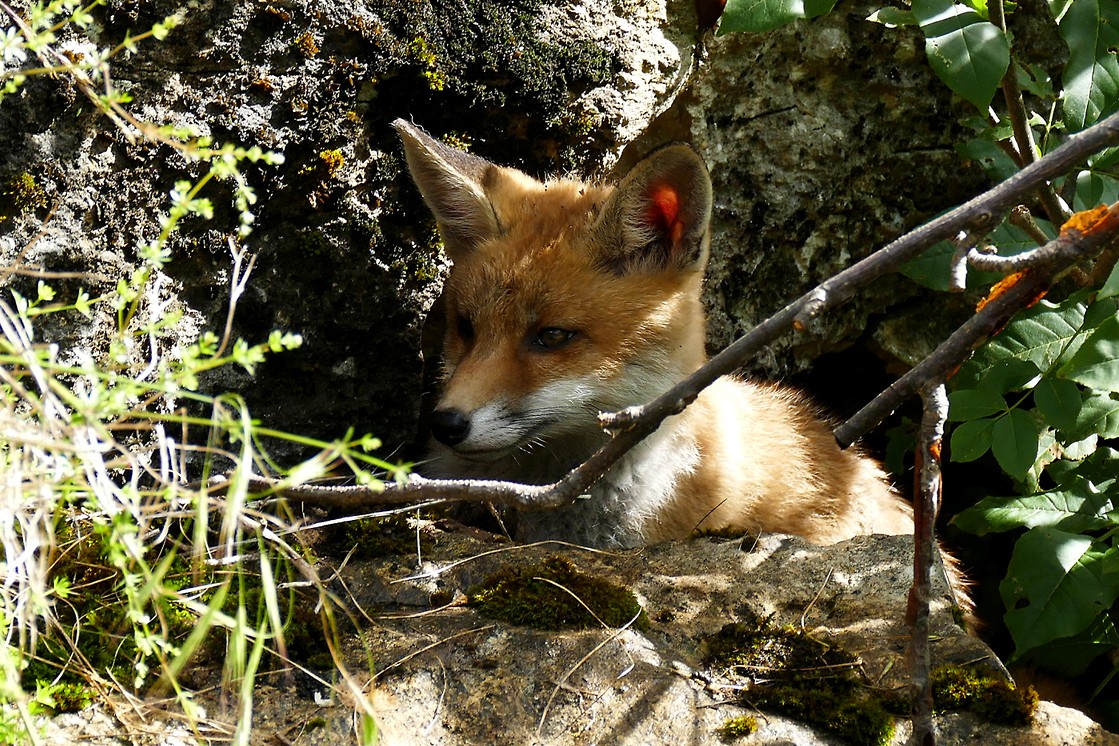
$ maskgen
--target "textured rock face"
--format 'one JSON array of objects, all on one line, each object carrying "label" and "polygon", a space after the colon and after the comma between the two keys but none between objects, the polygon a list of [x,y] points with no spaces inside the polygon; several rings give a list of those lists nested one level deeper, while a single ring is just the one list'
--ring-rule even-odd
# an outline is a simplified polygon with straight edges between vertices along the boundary
[{"label": "textured rock face", "polygon": [[[774,628],[803,629],[810,638],[857,656],[859,676],[878,693],[904,687],[907,631],[903,621],[912,565],[912,541],[905,537],[862,537],[831,547],[813,546],[795,537],[769,536],[757,541],[700,539],[623,552],[593,552],[551,542],[523,548],[424,527],[431,544],[417,573],[414,556],[349,562],[338,582],[371,618],[362,622],[364,641],[351,637],[345,645],[348,669],[371,697],[383,743],[391,745],[434,744],[619,744],[720,743],[717,731],[729,717],[752,713],[760,728],[745,744],[837,744],[843,741],[768,710],[757,711],[734,703],[743,680],[705,659],[706,640],[728,623],[764,619]],[[631,589],[648,614],[648,628],[542,631],[490,619],[460,604],[444,605],[501,568],[531,568],[558,554],[581,572]],[[352,706],[342,697],[324,707],[302,686],[262,690],[254,709],[255,738],[264,743],[276,733],[295,744],[336,743],[352,728]],[[1114,744],[1119,741],[1080,713],[1044,703],[1034,725],[1027,727],[992,726],[962,712],[937,717],[942,743],[1025,744],[1073,743]],[[981,661],[999,667],[990,650],[954,624],[944,598],[945,586],[937,580],[931,622],[933,665]],[[910,724],[901,719],[891,744],[905,744]],[[378,674],[368,681],[370,652]]]},{"label": "textured rock face", "polygon": [[[667,139],[689,139],[700,148],[712,173],[716,198],[708,292],[711,348],[719,348],[810,288],[928,218],[976,193],[983,181],[979,169],[965,167],[953,148],[965,135],[954,121],[963,113],[925,62],[922,37],[911,29],[886,29],[865,19],[877,6],[860,3],[840,6],[828,16],[763,35],[730,35],[716,38],[682,94],[630,150],[634,152]],[[803,335],[781,341],[754,364],[771,374],[801,369],[817,354],[851,344],[885,307],[910,295],[914,288],[902,280],[886,280]]]},{"label": "textured rock face", "polygon": [[[203,383],[208,389],[243,392],[254,414],[275,427],[319,437],[339,436],[350,426],[375,433],[393,446],[411,440],[424,384],[420,326],[439,289],[444,264],[429,216],[402,171],[399,147],[389,121],[409,117],[440,135],[450,133],[483,155],[537,172],[562,168],[594,169],[610,159],[611,143],[631,140],[667,99],[679,67],[679,51],[664,37],[664,5],[646,2],[616,11],[610,2],[548,5],[540,1],[447,3],[373,2],[203,2],[190,3],[183,21],[163,43],[144,41],[138,56],[114,60],[113,80],[134,98],[130,109],[146,122],[193,127],[218,141],[261,146],[284,154],[282,167],[245,167],[258,195],[256,229],[246,244],[258,257],[254,274],[237,308],[235,334],[258,343],[275,327],[303,334],[305,346],[262,365],[254,379],[228,371]],[[50,205],[56,206],[42,235],[21,259],[29,266],[86,273],[82,278],[56,281],[63,298],[85,286],[95,297],[132,269],[140,243],[154,238],[175,180],[200,177],[200,167],[168,146],[132,145],[71,86],[42,78],[0,104],[0,184],[28,173],[45,192],[41,205],[0,226],[0,254],[10,263],[39,231]],[[229,296],[229,241],[237,221],[229,187],[214,183],[204,192],[216,205],[213,221],[189,220],[172,242],[172,260],[159,284],[154,314],[180,310],[186,317],[173,343],[189,343],[202,329],[222,330]],[[180,2],[109,2],[97,11],[99,47],[113,47],[129,31],[140,32],[180,7]],[[112,314],[105,311],[91,324],[43,329],[66,350],[100,349]],[[74,39],[61,42],[80,55],[93,49]],[[35,281],[16,278],[25,294]]]}]

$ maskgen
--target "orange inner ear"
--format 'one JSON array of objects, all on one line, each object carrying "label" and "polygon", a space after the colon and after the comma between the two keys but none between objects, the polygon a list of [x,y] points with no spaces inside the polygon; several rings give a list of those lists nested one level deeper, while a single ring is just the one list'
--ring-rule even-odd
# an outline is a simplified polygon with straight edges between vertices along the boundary
[{"label": "orange inner ear", "polygon": [[652,187],[649,197],[649,206],[646,216],[649,223],[654,226],[664,235],[669,238],[671,245],[675,246],[680,242],[685,226],[679,218],[680,207],[679,200],[679,194],[672,186],[665,184],[659,184]]}]

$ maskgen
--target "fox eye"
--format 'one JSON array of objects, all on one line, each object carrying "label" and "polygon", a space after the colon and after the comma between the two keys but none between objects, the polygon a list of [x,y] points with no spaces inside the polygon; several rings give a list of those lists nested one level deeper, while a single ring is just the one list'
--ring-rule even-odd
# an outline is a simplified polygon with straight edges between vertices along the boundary
[{"label": "fox eye", "polygon": [[532,343],[535,346],[551,350],[557,349],[567,344],[576,334],[576,332],[555,327],[549,327],[540,330]]},{"label": "fox eye", "polygon": [[474,334],[474,328],[472,322],[467,318],[465,316],[459,315],[456,322],[456,329],[458,334],[464,341],[468,342],[472,341]]}]

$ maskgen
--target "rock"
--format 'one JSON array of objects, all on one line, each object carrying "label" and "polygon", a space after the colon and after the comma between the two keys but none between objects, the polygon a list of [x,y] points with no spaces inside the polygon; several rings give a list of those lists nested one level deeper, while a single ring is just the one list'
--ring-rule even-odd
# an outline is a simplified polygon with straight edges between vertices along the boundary
[{"label": "rock", "polygon": [[[960,112],[925,63],[916,31],[884,28],[863,20],[874,7],[865,3],[763,35],[730,35],[709,40],[707,58],[696,62],[693,4],[682,1],[639,3],[470,0],[462,5],[339,2],[197,2],[164,42],[142,41],[138,54],[113,60],[113,80],[133,97],[132,110],[145,121],[193,127],[219,141],[262,146],[284,154],[284,165],[244,167],[260,199],[248,248],[259,257],[234,319],[233,334],[258,343],[276,328],[303,334],[301,350],[274,356],[252,376],[227,368],[203,380],[205,390],[241,392],[255,415],[272,427],[322,438],[339,437],[351,427],[380,436],[389,452],[413,441],[422,396],[437,371],[438,315],[423,344],[423,321],[440,291],[445,266],[428,214],[403,174],[391,119],[408,117],[439,135],[451,135],[480,155],[539,174],[562,169],[601,174],[672,138],[693,141],[711,165],[717,198],[709,293],[712,347],[719,347],[809,287],[974,190],[981,176],[961,165],[951,147],[963,136],[953,122]],[[55,281],[62,298],[106,291],[135,266],[137,248],[155,236],[174,180],[202,177],[202,167],[167,145],[131,144],[66,81],[35,79],[0,106],[0,184],[31,176],[38,191],[22,214],[0,225],[0,257],[9,262],[43,229],[23,261],[30,266],[87,274]],[[136,323],[177,311],[185,316],[166,348],[168,353],[225,324],[231,275],[228,244],[237,223],[230,188],[217,182],[205,191],[216,207],[213,220],[188,219],[171,242],[172,258]],[[772,375],[802,369],[819,352],[844,347],[862,335],[870,319],[914,293],[905,281],[885,281],[804,335],[789,336],[751,366]],[[180,8],[167,0],[144,0],[96,8],[98,45],[112,45]],[[42,335],[69,351],[101,351],[116,314],[102,307],[91,323],[40,321]],[[89,42],[71,34],[60,42],[77,55],[94,52]],[[14,278],[16,288],[33,293],[34,278]],[[147,363],[138,350],[137,372]]]},{"label": "rock", "polygon": [[[706,298],[710,316],[709,347],[719,349],[812,287],[926,220],[976,194],[986,179],[976,166],[963,163],[954,148],[969,135],[956,121],[966,112],[925,62],[921,33],[913,27],[890,29],[865,20],[880,5],[862,2],[840,6],[822,18],[798,22],[765,34],[732,34],[711,39],[707,55],[677,99],[624,154],[623,166],[656,144],[677,138],[697,144],[711,170],[716,198]],[[881,322],[875,318],[917,293],[916,285],[896,277],[883,279],[803,334],[791,335],[775,343],[750,366],[771,376],[802,370],[820,353],[845,348]],[[669,5],[669,16],[682,16],[689,4],[680,0]]]},{"label": "rock", "polygon": [[[326,439],[341,437],[350,427],[379,436],[391,451],[412,440],[425,383],[420,339],[423,320],[440,289],[444,264],[430,217],[403,173],[399,145],[389,122],[404,116],[487,155],[533,170],[600,169],[614,147],[634,137],[669,97],[680,66],[680,50],[665,37],[663,4],[617,4],[600,0],[560,6],[536,0],[468,0],[461,4],[217,1],[194,2],[164,42],[141,41],[137,54],[113,59],[112,80],[132,96],[131,112],[148,123],[189,126],[221,143],[260,145],[286,157],[283,166],[244,166],[245,177],[258,193],[255,229],[245,244],[258,260],[234,319],[233,334],[258,344],[275,328],[304,335],[302,349],[273,357],[251,376],[229,367],[202,380],[206,391],[242,393],[256,416],[275,428]],[[203,178],[204,168],[168,144],[131,143],[70,84],[40,77],[0,105],[0,192],[29,180],[32,188],[13,219],[0,215],[0,260],[82,275],[53,281],[61,299],[71,300],[82,287],[94,297],[112,288],[136,266],[138,248],[155,237],[175,180]],[[191,344],[204,329],[222,333],[230,297],[229,241],[237,231],[237,213],[228,184],[213,181],[202,194],[214,202],[213,220],[187,219],[170,243],[171,258],[134,325],[177,312],[185,316],[161,352]],[[131,30],[133,37],[182,7],[177,1],[117,1],[95,9],[97,46],[113,47]],[[89,323],[40,318],[40,337],[59,343],[65,355],[102,354],[116,314],[102,305]],[[58,43],[75,54],[94,54],[94,45],[69,31]],[[35,278],[15,277],[14,286],[26,295],[35,293]],[[147,349],[136,351],[136,372],[145,366]]]},{"label": "rock", "polygon": [[[909,537],[865,536],[832,546],[815,546],[788,535],[740,539],[701,538],[616,553],[583,549],[554,541],[520,547],[481,533],[441,529],[423,524],[425,553],[417,568],[414,556],[347,561],[334,583],[336,595],[345,600],[361,634],[344,627],[340,639],[347,680],[298,668],[294,687],[273,675],[260,675],[254,688],[252,743],[337,744],[353,738],[360,697],[373,709],[383,745],[720,743],[719,731],[729,718],[751,714],[759,725],[748,744],[843,744],[844,740],[769,709],[748,707],[755,684],[781,675],[760,667],[745,675],[711,660],[712,638],[730,622],[764,626],[776,635],[761,645],[776,646],[786,633],[855,658],[855,674],[872,697],[905,690],[907,630],[903,620],[911,577],[912,543]],[[494,572],[537,567],[558,556],[582,573],[632,591],[648,616],[623,627],[546,631],[484,617],[464,596]],[[969,713],[942,713],[935,718],[941,744],[1062,744],[1115,746],[1119,740],[1081,713],[1043,701],[1029,727],[986,724]],[[932,665],[978,663],[998,675],[1004,669],[988,648],[954,623],[942,579],[935,577],[931,622]],[[100,706],[49,721],[47,743],[60,744],[95,737],[108,746],[121,728]],[[219,699],[220,662],[216,668],[191,670],[195,699],[208,716],[201,733],[229,733],[238,722],[236,705]],[[148,712],[143,743],[192,743],[188,730]],[[904,745],[912,728],[900,717],[890,744]],[[130,708],[115,708],[130,730],[142,727],[139,720],[126,718]]]}]

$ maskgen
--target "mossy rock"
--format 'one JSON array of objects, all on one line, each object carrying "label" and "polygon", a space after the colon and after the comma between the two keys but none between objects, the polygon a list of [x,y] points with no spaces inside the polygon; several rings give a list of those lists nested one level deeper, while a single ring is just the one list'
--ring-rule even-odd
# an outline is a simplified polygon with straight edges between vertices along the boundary
[{"label": "mossy rock", "polygon": [[486,616],[506,622],[547,630],[578,628],[623,627],[636,618],[632,626],[642,631],[649,628],[647,615],[631,591],[608,580],[593,577],[577,570],[569,560],[553,555],[537,565],[518,569],[502,568],[468,591],[469,604]]},{"label": "mossy rock", "polygon": [[810,636],[803,629],[770,626],[767,622],[755,619],[748,622],[729,624],[703,641],[706,662],[756,681],[742,695],[742,705],[771,710],[815,726],[855,744],[888,744],[895,731],[894,717],[887,711],[883,699],[860,681],[855,672],[859,663],[857,656],[841,648]]},{"label": "mossy rock", "polygon": [[1039,696],[1032,686],[1021,688],[994,673],[974,666],[944,665],[933,669],[930,676],[933,694],[934,707],[937,711],[968,710],[987,722],[1009,725],[1026,725],[1031,721],[1037,709]]}]

